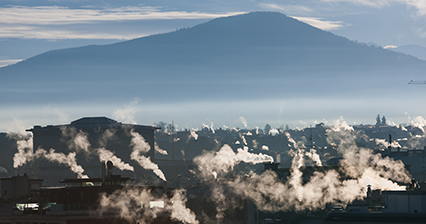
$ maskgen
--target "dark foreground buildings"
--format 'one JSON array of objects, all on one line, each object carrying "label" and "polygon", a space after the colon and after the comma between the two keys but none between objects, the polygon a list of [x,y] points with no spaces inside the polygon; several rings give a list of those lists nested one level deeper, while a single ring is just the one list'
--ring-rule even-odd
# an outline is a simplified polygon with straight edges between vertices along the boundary
[{"label": "dark foreground buildings", "polygon": [[[131,132],[140,134],[144,139],[151,149],[143,155],[153,160],[155,159],[154,146],[154,132],[157,128],[152,126],[125,124],[116,121],[105,117],[85,117],[64,125],[59,125],[35,126],[27,131],[33,132],[33,149],[34,153],[38,149],[45,149],[48,153],[50,149],[54,149],[56,153],[62,153],[67,156],[71,153],[76,153],[76,164],[81,166],[84,170],[83,174],[91,177],[96,176],[100,176],[100,169],[102,160],[99,151],[100,147],[113,153],[117,157],[134,168],[135,171],[115,169],[115,173],[137,179],[144,177],[144,179],[156,179],[152,173],[142,169],[140,165],[130,157],[133,149],[131,142],[133,136]],[[72,172],[69,165],[56,162],[52,162],[45,158],[38,158],[19,168],[18,173],[26,173],[31,176],[40,178],[45,180],[44,185],[49,186],[55,186],[61,180],[68,178],[76,178],[76,174]],[[110,158],[104,160],[110,160]]]},{"label": "dark foreground buildings", "polygon": [[[144,191],[153,198],[167,199],[171,191],[163,186],[141,185],[137,186],[133,184],[133,179],[110,174],[100,178],[78,179],[66,179],[61,181],[62,187],[47,187],[33,186],[32,183],[40,179],[34,180],[30,179],[26,176],[19,176],[6,179],[1,179],[2,183],[6,180],[11,187],[16,189],[16,193],[11,197],[1,199],[0,218],[0,223],[5,224],[135,224],[140,222],[136,219],[132,219],[121,214],[121,210],[114,208],[113,202],[109,203],[104,209],[99,209],[100,204],[100,200],[103,195],[108,196],[117,191],[134,191],[139,192]],[[173,224],[178,222],[172,219],[169,211],[165,209],[165,202],[156,200],[150,201],[137,200],[139,201],[123,201],[123,209],[134,210],[139,214],[132,214],[136,217],[146,218],[147,223],[158,224]],[[155,218],[149,215],[152,209],[157,210]],[[13,181],[9,183],[9,179],[19,179],[19,181]],[[31,185],[31,189],[24,188]]]}]

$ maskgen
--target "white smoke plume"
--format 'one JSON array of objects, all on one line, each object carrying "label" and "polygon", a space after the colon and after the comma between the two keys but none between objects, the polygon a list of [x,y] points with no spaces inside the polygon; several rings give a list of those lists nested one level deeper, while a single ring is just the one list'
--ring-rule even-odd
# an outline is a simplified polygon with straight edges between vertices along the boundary
[{"label": "white smoke plume", "polygon": [[[230,206],[223,202],[224,198],[239,197],[249,199],[255,203],[258,209],[265,211],[287,211],[291,210],[298,211],[323,209],[327,203],[347,204],[357,199],[365,198],[368,185],[372,185],[372,189],[391,190],[404,190],[406,186],[401,186],[397,183],[409,183],[411,178],[403,163],[388,157],[383,158],[380,154],[376,154],[370,149],[359,147],[357,143],[365,140],[365,136],[359,132],[355,131],[343,121],[339,120],[333,128],[327,132],[327,139],[329,143],[335,145],[336,151],[342,157],[340,169],[325,167],[313,172],[310,177],[306,177],[304,173],[305,157],[315,161],[317,166],[321,165],[319,158],[315,159],[312,155],[318,155],[312,148],[308,153],[302,141],[296,142],[287,132],[286,134],[294,149],[290,153],[293,157],[290,173],[285,182],[280,180],[275,172],[268,170],[261,174],[252,173],[247,176],[236,176],[223,182],[216,182],[224,184],[232,190],[227,192],[228,196],[224,194],[219,185],[212,190],[217,193],[217,206]],[[210,175],[227,173],[235,164],[235,160],[231,159],[235,153],[228,147],[224,146],[218,153],[207,153],[193,160],[206,178]],[[222,207],[217,212],[217,218],[220,218],[226,208]]]},{"label": "white smoke plume", "polygon": [[262,150],[269,151],[269,147],[266,145],[262,145]]},{"label": "white smoke plume", "polygon": [[27,134],[26,130],[26,126],[25,122],[15,117],[12,117],[13,121],[7,123],[11,123],[8,125],[6,125],[8,135],[11,137],[11,135],[18,135],[23,136]]},{"label": "white smoke plume", "polygon": [[376,137],[375,141],[377,145],[382,145],[386,148],[388,148],[390,146],[394,148],[399,148],[397,147],[401,148],[401,145],[396,141],[392,141],[392,143],[390,143],[384,139],[377,139]]},{"label": "white smoke plume", "polygon": [[276,173],[271,171],[266,171],[261,175],[253,174],[249,177],[239,177],[226,183],[233,188],[235,194],[252,200],[260,210],[276,212],[281,211],[295,210],[297,211],[323,209],[327,203],[340,203],[347,204],[357,199],[361,199],[365,197],[366,189],[367,185],[371,185],[373,189],[392,190],[402,190],[406,188],[391,181],[390,178],[396,181],[408,183],[411,180],[404,167],[404,163],[388,158],[382,158],[380,154],[373,154],[371,150],[363,149],[353,150],[349,150],[350,153],[345,154],[342,164],[345,170],[340,171],[351,178],[342,181],[342,176],[338,171],[331,169],[321,172],[315,171],[308,181],[304,182],[303,173],[301,169],[304,163],[304,152],[292,138],[288,140],[296,145],[293,154],[293,160],[291,169],[291,173],[286,182],[279,181]]},{"label": "white smoke plume", "polygon": [[340,117],[340,118],[334,121],[334,126],[331,130],[335,132],[342,131],[342,130],[349,131],[354,131],[353,127],[347,124],[347,122],[342,118],[344,117]]},{"label": "white smoke plume", "polygon": [[102,147],[107,147],[107,142],[113,138],[117,130],[115,129],[107,129],[101,136],[98,141],[99,141],[99,145]]},{"label": "white smoke plume", "polygon": [[143,154],[148,153],[151,148],[150,146],[140,134],[132,130],[130,133],[132,135],[132,139],[130,145],[133,148],[130,156],[132,160],[134,160],[139,163],[139,165],[145,169],[151,170],[159,177],[164,181],[167,181],[165,176],[163,172],[159,169],[158,165],[152,162],[149,157],[144,156]]},{"label": "white smoke plume", "polygon": [[426,119],[421,116],[417,116],[417,117],[410,121],[410,122],[413,126],[418,128],[424,132],[425,132],[426,120]]},{"label": "white smoke plume", "polygon": [[246,129],[248,125],[248,124],[245,118],[241,116],[240,115],[239,119],[244,126]]},{"label": "white smoke plume", "polygon": [[188,208],[187,208],[185,204],[187,199],[185,195],[184,194],[184,190],[175,190],[173,196],[171,199],[172,203],[171,208],[169,208],[171,211],[171,218],[173,219],[182,221],[183,223],[194,224],[198,224],[199,222],[196,218],[195,214]]},{"label": "white smoke plume", "polygon": [[67,142],[69,148],[72,149],[76,150],[76,152],[78,152],[82,151],[87,154],[91,154],[89,148],[91,145],[89,141],[88,140],[88,134],[84,132],[73,127],[69,127],[63,126],[60,129],[63,137],[70,138]]},{"label": "white smoke plume", "polygon": [[[366,136],[362,133],[349,128],[339,129],[334,128],[333,130],[329,130],[327,140],[329,143],[333,143],[338,146],[337,151],[342,155],[343,159],[341,162],[343,169],[344,167],[345,174],[353,178],[358,178],[362,176],[366,176],[368,174],[380,176],[377,180],[386,180],[391,179],[403,183],[410,182],[411,178],[408,172],[401,161],[396,161],[388,157],[382,158],[381,154],[374,154],[372,150],[357,146],[357,142],[366,141]],[[389,189],[386,186],[385,189]]]},{"label": "white smoke plume", "polygon": [[25,139],[17,140],[17,148],[18,152],[15,153],[13,159],[13,167],[16,168],[23,165],[32,160],[33,160],[33,138],[30,138],[26,140]]},{"label": "white smoke plume", "polygon": [[190,129],[190,136],[193,137],[196,141],[198,138],[198,133],[197,135],[196,130],[192,129],[191,131]]},{"label": "white smoke plume", "polygon": [[[300,167],[304,165],[304,159],[301,155],[303,155],[303,154],[308,157],[311,161],[315,162],[316,166],[322,166],[322,162],[320,158],[320,156],[316,151],[315,149],[311,148],[308,153],[305,149],[306,148],[303,141],[296,142],[287,131],[285,134],[287,137],[290,143],[292,143],[294,148],[298,151],[299,154],[296,155],[299,155],[300,153],[300,157],[298,161],[303,164],[299,164],[298,166]],[[291,155],[295,156],[295,152],[291,150],[289,151],[290,155]]]},{"label": "white smoke plume", "polygon": [[236,154],[233,150],[229,145],[225,145],[217,152],[206,152],[205,154],[195,157],[194,161],[197,165],[201,176],[206,178],[210,176],[216,176],[213,174],[215,171],[216,175],[225,173],[232,169],[241,162],[256,164],[267,162],[272,162],[274,161],[272,157],[268,155],[262,154],[255,154],[248,152],[248,148],[242,149],[238,148]]},{"label": "white smoke plume", "polygon": [[52,162],[55,162],[69,166],[72,171],[77,174],[78,178],[88,178],[88,176],[83,174],[84,170],[80,165],[78,165],[75,157],[77,153],[72,152],[67,155],[63,153],[57,153],[54,149],[50,149],[49,152],[41,148],[37,149],[34,153],[33,148],[33,138],[29,138],[28,140],[22,139],[17,141],[17,146],[18,152],[14,154],[13,161],[13,168],[17,168],[35,159],[44,158]]},{"label": "white smoke plume", "polygon": [[133,124],[137,124],[136,120],[135,119],[135,113],[140,109],[137,107],[138,101],[136,98],[135,100],[131,102],[123,108],[121,109],[117,109],[113,111],[112,117],[117,120],[123,122]]},{"label": "white smoke plume", "polygon": [[202,126],[203,130],[204,129],[210,130],[214,135],[215,131],[213,128],[213,122],[211,122],[211,126],[209,126],[203,123]]},{"label": "white smoke plume", "polygon": [[149,152],[151,148],[150,146],[145,140],[142,135],[132,130],[131,129],[130,133],[132,137],[130,145],[130,146],[134,147],[133,148],[134,153],[135,151],[139,153],[145,153]]},{"label": "white smoke plume", "polygon": [[210,123],[211,123],[210,128],[213,134],[215,134],[215,131],[213,127],[213,123],[211,120]]},{"label": "white smoke plume", "polygon": [[97,148],[96,150],[98,154],[100,162],[101,161],[111,161],[114,165],[116,167],[121,170],[125,170],[134,171],[134,167],[133,167],[129,164],[124,162],[119,158],[112,152],[104,148]]},{"label": "white smoke plume", "polygon": [[84,170],[81,166],[77,164],[75,156],[76,156],[76,152],[70,152],[67,156],[63,153],[56,153],[54,149],[50,149],[48,153],[43,149],[39,148],[35,153],[35,157],[38,158],[45,158],[49,160],[49,161],[56,162],[60,164],[64,164],[69,166],[71,170],[72,171],[78,175],[78,178],[89,178],[88,176],[83,174]]},{"label": "white smoke plume", "polygon": [[270,135],[274,136],[278,134],[279,134],[279,130],[274,128],[272,128],[269,132]]},{"label": "white smoke plume", "polygon": [[154,147],[155,151],[163,155],[168,155],[168,152],[165,150],[161,149],[157,143],[158,142],[154,142]]},{"label": "white smoke plume", "polygon": [[112,161],[115,167],[121,170],[125,170],[134,171],[134,168],[129,164],[124,162],[119,158],[111,151],[105,148],[109,140],[113,138],[116,131],[115,129],[107,129],[101,136],[98,140],[101,147],[99,148],[93,148],[90,143],[88,139],[88,134],[84,132],[73,127],[69,127],[65,127],[61,127],[62,136],[71,139],[67,141],[67,143],[70,149],[75,149],[77,153],[83,151],[87,156],[92,155],[97,155],[100,161]]},{"label": "white smoke plume", "polygon": [[317,166],[322,166],[322,164],[319,154],[317,154],[316,150],[312,148],[311,148],[309,152],[305,152],[305,155],[309,158],[316,163]]},{"label": "white smoke plume", "polygon": [[[254,149],[257,149],[259,145],[259,142],[255,139],[252,140],[252,145]],[[263,150],[263,145],[262,148]]]},{"label": "white smoke plume", "polygon": [[[176,190],[172,192],[173,197],[169,198],[165,195],[154,195],[150,190],[135,188],[131,188],[127,189],[121,189],[116,191],[109,195],[102,193],[98,211],[102,214],[106,213],[110,214],[111,212],[116,213],[122,218],[130,223],[151,224],[156,217],[160,218],[166,212],[170,213],[170,218],[175,221],[179,221],[186,224],[198,224],[199,222],[196,218],[195,214],[188,208],[186,206],[186,198],[184,190]],[[162,201],[164,205],[164,208],[151,207],[149,203],[153,201]],[[138,205],[140,206],[133,206]]]},{"label": "white smoke plume", "polygon": [[247,143],[246,139],[243,134],[240,133],[239,135],[244,145],[247,145]]}]

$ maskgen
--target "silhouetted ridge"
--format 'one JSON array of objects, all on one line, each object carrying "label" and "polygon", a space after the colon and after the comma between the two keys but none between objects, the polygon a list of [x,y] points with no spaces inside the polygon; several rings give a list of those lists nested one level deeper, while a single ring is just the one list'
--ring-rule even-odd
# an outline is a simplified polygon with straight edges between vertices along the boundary
[{"label": "silhouetted ridge", "polygon": [[354,46],[354,43],[346,39],[321,30],[280,13],[270,12],[254,12],[246,14],[233,16],[214,19],[208,22],[193,27],[188,29],[182,29],[170,33],[155,35],[149,37],[141,38],[118,44],[208,44],[223,44],[261,46],[283,46],[302,47],[315,45],[340,47],[345,46]]},{"label": "silhouetted ridge", "polygon": [[411,56],[361,44],[319,29],[279,13],[271,12],[254,12],[246,14],[214,19],[208,22],[189,28],[163,34],[154,35],[114,44],[100,46],[94,45],[46,52],[17,64],[0,69],[0,74],[7,80],[14,81],[39,82],[45,80],[50,83],[65,83],[79,85],[82,81],[99,85],[106,83],[124,83],[130,80],[147,83],[152,82],[165,83],[170,86],[174,82],[199,82],[204,83],[219,80],[236,80],[240,79],[290,77],[296,73],[314,76],[320,72],[337,74],[341,71],[360,71],[359,74],[372,69],[386,69],[399,66],[423,65],[423,62]]}]

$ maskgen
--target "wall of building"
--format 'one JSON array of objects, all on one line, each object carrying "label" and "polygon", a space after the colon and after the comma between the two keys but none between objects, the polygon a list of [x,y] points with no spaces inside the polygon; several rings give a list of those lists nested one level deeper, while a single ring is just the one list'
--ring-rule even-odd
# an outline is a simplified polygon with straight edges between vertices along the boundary
[{"label": "wall of building", "polygon": [[[77,152],[76,159],[78,165],[82,166],[85,171],[84,174],[90,177],[101,177],[101,162],[95,149],[102,147],[112,152],[124,162],[129,164],[135,168],[135,172],[129,171],[122,171],[116,168],[113,172],[120,175],[131,177],[137,179],[144,178],[152,172],[141,169],[139,164],[130,158],[131,153],[133,148],[130,144],[132,139],[131,131],[139,133],[145,140],[149,144],[151,149],[145,156],[149,156],[153,160],[155,156],[154,151],[154,128],[150,126],[123,124],[104,117],[96,117],[92,118],[84,118],[74,121],[67,125],[47,126],[43,127],[37,126],[30,130],[33,134],[33,144],[34,150],[41,148],[46,150],[53,149],[57,152],[67,154]],[[48,160],[41,158],[27,165],[26,169],[31,175],[45,180],[44,184],[47,186],[59,186],[59,181],[64,179],[77,178],[76,174],[72,172],[68,166],[59,164],[55,162],[49,162]],[[90,145],[89,150],[90,154],[71,146],[77,132],[82,132],[86,135]],[[107,138],[104,137],[106,132],[114,133]]]},{"label": "wall of building", "polygon": [[423,208],[426,203],[426,195],[422,195],[414,193],[407,191],[408,192],[403,192],[399,194],[386,194],[381,196],[384,198],[385,203],[385,207],[382,211],[384,212],[382,213],[421,213],[426,212]]}]

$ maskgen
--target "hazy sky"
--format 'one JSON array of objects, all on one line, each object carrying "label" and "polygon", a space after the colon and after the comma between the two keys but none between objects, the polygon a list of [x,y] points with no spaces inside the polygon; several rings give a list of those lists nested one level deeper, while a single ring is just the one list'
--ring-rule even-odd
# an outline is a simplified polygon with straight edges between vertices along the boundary
[{"label": "hazy sky", "polygon": [[[169,32],[184,27],[191,27],[217,17],[232,15],[255,11],[277,11],[338,35],[361,42],[378,44],[383,47],[416,44],[426,47],[426,0],[289,0],[285,1],[271,0],[187,0],[183,1],[167,0],[148,0],[144,1],[128,0],[115,1],[111,0],[96,1],[92,0],[2,0],[0,4],[0,66],[16,62],[50,50],[94,44],[106,44],[164,32]],[[108,108],[92,107],[86,104],[84,113],[76,107],[67,108],[56,105],[41,105],[37,108],[29,108],[22,105],[12,108],[3,108],[0,117],[0,131],[19,130],[37,124],[45,125],[50,124],[67,123],[82,116],[91,116],[106,115],[125,122],[151,123],[163,120],[169,122],[173,120],[182,126],[193,126],[183,121],[194,119],[193,115],[186,112],[176,105],[153,105],[149,106],[133,103],[139,100],[130,98],[128,102]],[[242,127],[239,116],[246,117],[251,127],[264,125],[267,117],[274,126],[292,120],[292,127],[303,126],[307,123],[313,124],[324,119],[334,119],[340,116],[348,116],[352,118],[351,123],[374,123],[374,119],[380,109],[367,111],[363,114],[351,114],[355,105],[349,102],[346,108],[338,106],[348,102],[345,100],[336,100],[330,103],[335,113],[320,117],[310,116],[309,120],[299,120],[301,113],[293,118],[288,111],[295,107],[296,102],[281,100],[267,105],[274,105],[265,110],[266,106],[251,113],[245,113],[246,107],[236,104],[230,104],[219,112],[213,111],[223,105],[219,101],[212,107],[203,107],[196,103],[191,104],[195,113],[201,114],[196,124],[216,122],[217,126],[225,125]],[[410,117],[419,115],[416,109],[410,106],[412,102],[407,101],[403,109],[393,112],[393,104],[388,104],[384,107],[376,106],[386,112],[389,122],[393,119],[397,123],[409,121]],[[227,117],[227,110],[239,110],[238,115]],[[369,115],[372,120],[365,120]],[[307,111],[306,118],[310,115]]]}]

